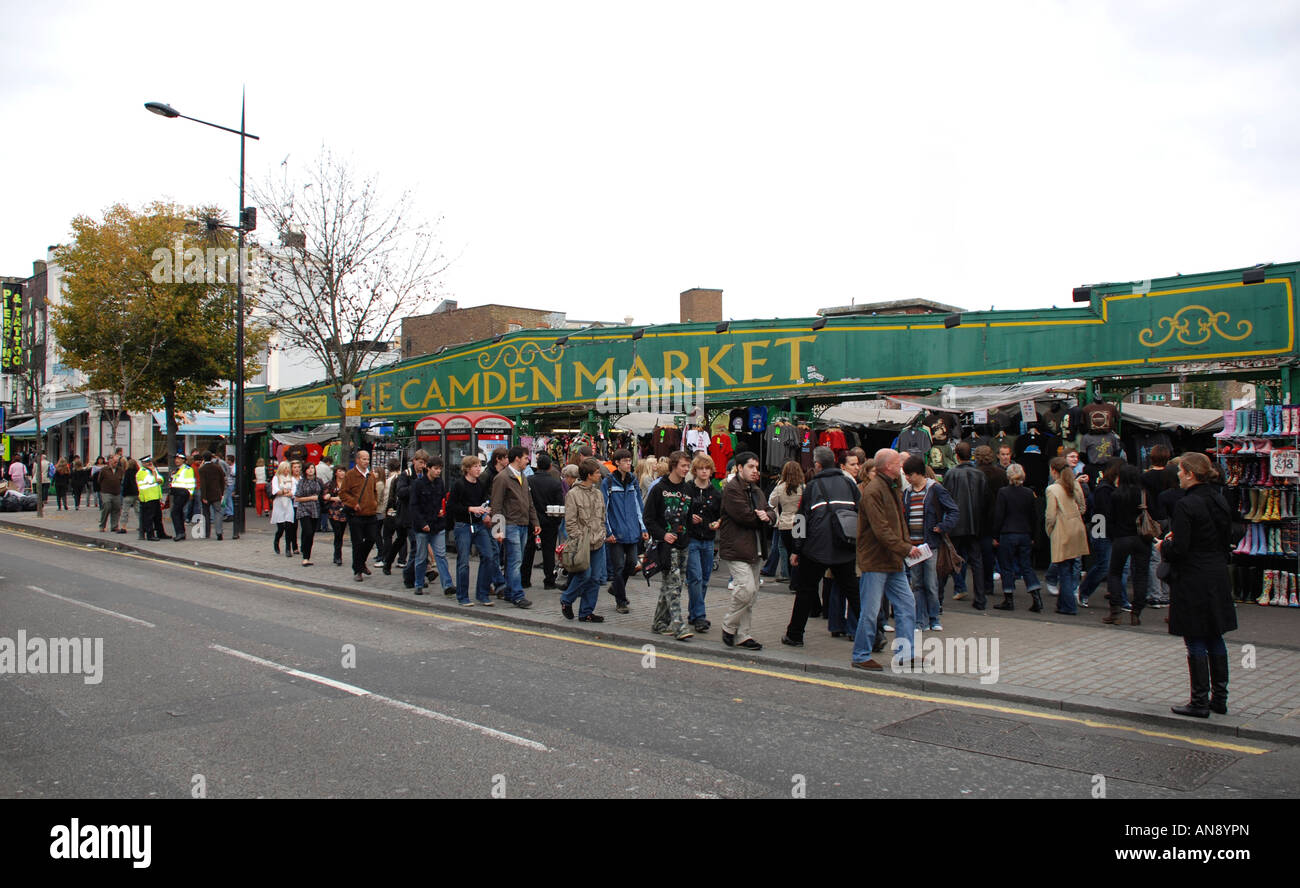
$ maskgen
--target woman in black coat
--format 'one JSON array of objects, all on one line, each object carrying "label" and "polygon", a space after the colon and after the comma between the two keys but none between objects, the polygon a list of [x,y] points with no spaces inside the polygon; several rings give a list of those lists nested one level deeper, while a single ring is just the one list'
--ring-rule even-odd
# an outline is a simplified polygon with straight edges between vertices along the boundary
[{"label": "woman in black coat", "polygon": [[1228,657],[1222,634],[1238,628],[1227,567],[1227,554],[1230,543],[1231,511],[1222,494],[1210,483],[1219,476],[1204,454],[1190,453],[1183,456],[1178,469],[1179,484],[1187,494],[1173,506],[1172,528],[1161,543],[1161,558],[1172,565],[1169,633],[1185,637],[1192,697],[1185,706],[1170,707],[1175,714],[1204,718],[1211,712],[1227,714]]}]

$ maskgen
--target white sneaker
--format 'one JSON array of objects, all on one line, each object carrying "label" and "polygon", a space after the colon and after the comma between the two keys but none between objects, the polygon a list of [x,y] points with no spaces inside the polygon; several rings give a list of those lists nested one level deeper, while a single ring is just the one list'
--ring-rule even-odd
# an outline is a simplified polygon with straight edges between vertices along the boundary
[{"label": "white sneaker", "polygon": [[893,625],[888,623],[883,627],[883,631],[888,632],[894,632],[895,630]]},{"label": "white sneaker", "polygon": [[1055,584],[1050,583],[1046,583],[1045,586],[1050,595],[1055,596],[1059,596],[1059,586]]},{"label": "white sneaker", "polygon": [[759,580],[759,585],[760,587],[765,584],[764,583],[764,578],[760,577]]},{"label": "white sneaker", "polygon": [[735,587],[734,580],[730,580],[727,587],[729,591],[734,591]]}]

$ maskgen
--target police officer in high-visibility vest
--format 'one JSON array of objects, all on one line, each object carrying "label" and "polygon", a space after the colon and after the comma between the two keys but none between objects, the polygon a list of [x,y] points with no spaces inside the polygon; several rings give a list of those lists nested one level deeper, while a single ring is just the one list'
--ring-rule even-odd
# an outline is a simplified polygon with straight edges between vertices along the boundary
[{"label": "police officer in high-visibility vest", "polygon": [[140,531],[142,538],[152,541],[160,540],[161,520],[161,479],[154,465],[151,454],[141,458],[141,467],[136,476],[141,514]]},{"label": "police officer in high-visibility vest", "polygon": [[175,457],[175,466],[170,485],[171,515],[174,532],[174,540],[178,542],[186,539],[185,521],[187,508],[196,488],[197,478],[194,470],[187,462],[183,452],[178,452]]}]

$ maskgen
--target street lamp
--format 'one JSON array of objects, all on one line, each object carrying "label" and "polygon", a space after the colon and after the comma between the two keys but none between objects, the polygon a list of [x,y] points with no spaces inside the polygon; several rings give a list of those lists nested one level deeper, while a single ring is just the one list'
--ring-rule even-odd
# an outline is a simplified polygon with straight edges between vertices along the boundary
[{"label": "street lamp", "polygon": [[240,136],[239,209],[238,219],[237,292],[235,381],[235,419],[236,473],[234,497],[234,517],[232,539],[238,539],[244,528],[244,509],[241,498],[246,472],[244,409],[244,355],[245,339],[243,283],[244,271],[245,233],[256,227],[256,210],[244,207],[245,191],[245,140],[250,139],[259,140],[258,136],[248,133],[245,128],[245,98],[241,90],[241,118],[238,130],[181,114],[169,105],[161,102],[146,102],[145,107],[148,111],[169,119],[180,117]]}]

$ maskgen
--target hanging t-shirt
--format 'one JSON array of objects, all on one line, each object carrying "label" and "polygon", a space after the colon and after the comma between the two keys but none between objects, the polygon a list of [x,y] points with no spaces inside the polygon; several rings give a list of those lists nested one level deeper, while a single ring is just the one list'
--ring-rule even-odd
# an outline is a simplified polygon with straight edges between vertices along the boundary
[{"label": "hanging t-shirt", "polygon": [[784,450],[780,441],[783,425],[778,423],[774,423],[767,427],[764,438],[765,467],[772,470],[778,470],[784,465]]},{"label": "hanging t-shirt", "polygon": [[1087,405],[1081,408],[1082,418],[1082,426],[1077,430],[1084,434],[1095,434],[1115,431],[1117,427],[1118,413],[1114,405],[1109,403],[1100,402]]},{"label": "hanging t-shirt", "polygon": [[739,408],[731,411],[730,410],[727,429],[731,432],[741,432],[745,431],[749,420],[749,411],[745,408]]},{"label": "hanging t-shirt", "polygon": [[733,440],[731,434],[717,434],[712,437],[708,452],[714,463],[715,470],[714,475],[719,478],[725,477],[727,464],[734,453]]},{"label": "hanging t-shirt", "polygon": [[707,451],[709,443],[709,436],[704,430],[696,428],[690,428],[685,435],[685,443],[687,451],[693,454],[702,451]]},{"label": "hanging t-shirt", "polygon": [[1112,433],[1101,433],[1099,434],[1084,434],[1080,441],[1081,448],[1085,455],[1085,461],[1090,465],[1100,465],[1121,454],[1122,446],[1119,437]]},{"label": "hanging t-shirt", "polygon": [[1014,461],[1020,464],[1026,473],[1026,485],[1040,491],[1046,488],[1049,478],[1049,465],[1051,457],[1055,455],[1060,440],[1053,437],[1031,432],[1017,438],[1014,450]]},{"label": "hanging t-shirt", "polygon": [[900,452],[906,452],[914,456],[923,456],[929,449],[931,445],[931,436],[929,430],[922,426],[918,425],[903,429],[898,437],[897,448]]},{"label": "hanging t-shirt", "polygon": [[746,430],[752,433],[760,433],[765,431],[767,426],[767,408],[764,406],[752,407],[748,409],[748,421]]},{"label": "hanging t-shirt", "polygon": [[680,449],[681,439],[681,431],[674,427],[661,427],[655,429],[653,433],[653,452],[656,457],[666,457]]}]

